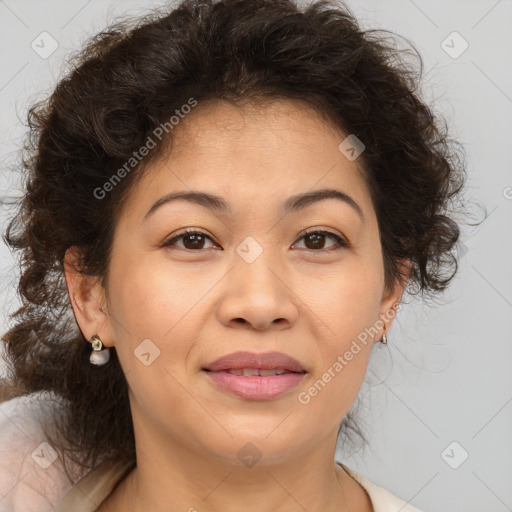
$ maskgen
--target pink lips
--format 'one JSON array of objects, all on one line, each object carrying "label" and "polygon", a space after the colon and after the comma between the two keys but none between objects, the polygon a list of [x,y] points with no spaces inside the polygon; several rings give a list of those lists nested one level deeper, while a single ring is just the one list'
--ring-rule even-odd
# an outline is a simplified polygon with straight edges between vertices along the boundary
[{"label": "pink lips", "polygon": [[[221,357],[204,368],[205,375],[215,383],[218,387],[236,395],[251,400],[268,400],[281,395],[297,387],[307,373],[302,366],[296,359],[279,352],[253,353],[240,351]],[[230,374],[229,370],[243,370],[241,369],[275,370],[282,374],[275,375],[249,376]]]}]

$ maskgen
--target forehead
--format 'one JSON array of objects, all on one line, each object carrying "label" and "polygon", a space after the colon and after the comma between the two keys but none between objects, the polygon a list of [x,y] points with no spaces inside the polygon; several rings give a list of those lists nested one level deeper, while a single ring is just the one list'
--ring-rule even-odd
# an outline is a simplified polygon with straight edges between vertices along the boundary
[{"label": "forehead", "polygon": [[310,105],[303,101],[288,99],[276,99],[256,102],[231,103],[224,101],[211,101],[201,104],[184,119],[173,133],[173,154],[176,159],[183,153],[195,153],[226,154],[245,153],[253,159],[256,155],[254,149],[263,158],[270,155],[274,160],[277,156],[275,150],[289,157],[298,150],[307,151],[313,160],[319,153],[315,150],[320,139],[325,139],[325,145],[331,145],[333,141],[344,138],[343,132]]},{"label": "forehead", "polygon": [[163,158],[144,169],[142,178],[132,192],[129,209],[135,217],[142,218],[155,199],[170,191],[201,190],[242,204],[248,201],[263,202],[267,208],[273,200],[280,203],[289,196],[319,188],[338,188],[357,197],[362,208],[371,208],[364,172],[357,161],[350,161],[339,150],[340,143],[346,138],[346,134],[305,102],[293,100],[278,100],[264,103],[236,105],[222,101],[200,104],[174,128],[169,149]]}]

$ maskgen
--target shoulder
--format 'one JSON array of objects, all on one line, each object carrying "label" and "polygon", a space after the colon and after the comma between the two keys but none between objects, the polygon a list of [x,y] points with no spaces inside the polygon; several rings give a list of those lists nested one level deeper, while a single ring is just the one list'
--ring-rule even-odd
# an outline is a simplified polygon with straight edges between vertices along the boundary
[{"label": "shoulder", "polygon": [[14,398],[0,404],[0,481],[0,512],[49,512],[72,485],[65,472],[61,457],[46,439],[41,422],[50,421],[58,406],[55,401],[46,399],[43,395],[35,393]]},{"label": "shoulder", "polygon": [[365,477],[343,464],[338,462],[338,464],[355,480],[365,489],[369,496],[373,506],[374,512],[421,512],[420,510],[414,507],[407,502],[394,495],[386,489],[375,484],[370,481]]}]

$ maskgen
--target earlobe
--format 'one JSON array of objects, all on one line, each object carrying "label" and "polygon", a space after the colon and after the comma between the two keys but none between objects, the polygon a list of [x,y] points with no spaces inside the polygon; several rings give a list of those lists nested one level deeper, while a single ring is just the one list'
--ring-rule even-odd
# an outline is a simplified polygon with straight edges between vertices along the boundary
[{"label": "earlobe", "polygon": [[108,324],[108,316],[104,305],[105,299],[104,291],[99,282],[98,276],[91,276],[85,275],[79,271],[79,249],[75,246],[69,248],[66,252],[64,260],[64,269],[69,298],[79,327],[85,339],[89,341],[94,334],[101,333],[101,338],[105,346],[112,346]]}]

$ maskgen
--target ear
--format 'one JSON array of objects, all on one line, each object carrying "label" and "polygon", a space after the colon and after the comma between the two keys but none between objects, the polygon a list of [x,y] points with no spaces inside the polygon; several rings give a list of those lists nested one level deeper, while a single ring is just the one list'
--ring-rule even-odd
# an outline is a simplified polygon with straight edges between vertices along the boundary
[{"label": "ear", "polygon": [[408,260],[400,260],[398,264],[399,265],[399,269],[403,277],[400,279],[396,279],[392,289],[385,289],[381,300],[380,315],[382,329],[380,329],[380,336],[375,340],[380,341],[383,334],[388,333],[396,317],[397,309],[400,304],[402,296],[409,280],[412,270],[412,263]]},{"label": "ear", "polygon": [[73,246],[66,251],[64,262],[65,277],[71,304],[73,308],[76,320],[82,333],[88,342],[94,334],[98,335],[105,346],[109,347],[115,345],[111,332],[105,291],[101,285],[98,276],[88,276],[79,272],[78,268],[80,252],[78,246]]}]

